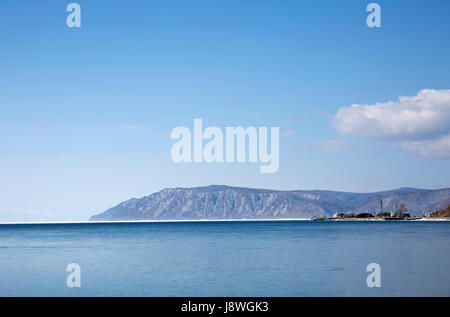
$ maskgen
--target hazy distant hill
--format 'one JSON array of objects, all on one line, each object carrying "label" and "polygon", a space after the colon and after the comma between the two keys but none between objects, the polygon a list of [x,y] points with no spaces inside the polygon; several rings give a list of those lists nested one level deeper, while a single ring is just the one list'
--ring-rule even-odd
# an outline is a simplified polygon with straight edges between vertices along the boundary
[{"label": "hazy distant hill", "polygon": [[404,203],[411,214],[421,215],[430,210],[438,210],[450,204],[450,188],[433,190],[406,188],[388,191],[372,193],[353,193],[317,190],[305,191],[300,190],[286,191],[246,188],[213,185],[204,187],[192,188],[169,188],[139,199],[134,198],[126,201],[97,215],[93,216],[90,220],[140,220],[163,219],[234,219],[303,218],[309,218],[322,215],[331,216],[336,212],[378,212],[380,207],[380,200],[383,200],[383,209],[387,211],[392,210],[401,203]]}]

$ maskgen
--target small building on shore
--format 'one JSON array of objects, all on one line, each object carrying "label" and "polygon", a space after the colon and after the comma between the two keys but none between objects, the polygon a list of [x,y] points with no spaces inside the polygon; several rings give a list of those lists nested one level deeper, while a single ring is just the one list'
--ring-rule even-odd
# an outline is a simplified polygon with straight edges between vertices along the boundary
[{"label": "small building on shore", "polygon": [[374,217],[373,214],[369,213],[363,213],[365,212],[356,214],[356,218],[372,218]]},{"label": "small building on shore", "polygon": [[377,213],[377,217],[383,218],[390,217],[391,217],[391,213],[389,212],[382,212],[378,214]]}]

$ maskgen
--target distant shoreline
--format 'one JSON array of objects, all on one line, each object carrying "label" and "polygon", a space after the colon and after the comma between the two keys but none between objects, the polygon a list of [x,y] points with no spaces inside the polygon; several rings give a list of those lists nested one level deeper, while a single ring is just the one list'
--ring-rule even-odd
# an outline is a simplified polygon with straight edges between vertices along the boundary
[{"label": "distant shoreline", "polygon": [[[313,221],[312,219],[306,218],[286,218],[282,219],[194,219],[150,220],[122,220],[100,221],[70,221],[38,222],[0,222],[0,225],[25,225],[48,224],[48,225],[55,224],[97,224],[106,223],[104,224],[113,223],[170,223],[193,222],[281,222],[304,221]],[[314,220],[314,222],[344,222],[348,221],[355,222],[375,221],[384,222],[404,222],[427,221],[450,221],[450,218],[423,218],[411,220],[393,220],[389,221],[382,219],[361,218],[357,219],[334,219]]]},{"label": "distant shoreline", "polygon": [[340,219],[335,219],[329,218],[331,219],[323,219],[313,220],[316,221],[335,221],[333,222],[340,221],[370,221],[391,222],[397,222],[401,221],[404,222],[425,221],[450,221],[450,218],[428,218],[408,219],[394,219],[396,220],[377,218],[360,218],[356,219],[352,218]]},{"label": "distant shoreline", "polygon": [[7,224],[82,224],[87,223],[91,224],[100,223],[156,223],[163,222],[161,223],[178,222],[237,222],[272,221],[312,221],[308,218],[281,218],[279,219],[170,219],[148,220],[126,220],[94,221],[73,221],[37,222],[0,222],[0,225]]}]

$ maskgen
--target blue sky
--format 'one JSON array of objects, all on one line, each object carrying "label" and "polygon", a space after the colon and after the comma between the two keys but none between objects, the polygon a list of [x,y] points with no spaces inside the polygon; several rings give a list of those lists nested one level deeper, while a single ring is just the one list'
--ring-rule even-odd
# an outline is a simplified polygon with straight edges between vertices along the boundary
[{"label": "blue sky", "polygon": [[[365,192],[409,186],[427,188],[450,187],[450,162],[445,137],[450,131],[450,124],[433,121],[401,121],[405,133],[393,133],[385,114],[375,104],[397,101],[400,96],[417,96],[422,89],[433,89],[437,93],[428,99],[435,118],[446,118],[450,104],[446,103],[446,90],[450,89],[450,1],[377,1],[381,7],[381,28],[368,28],[366,22],[368,1],[77,1],[81,7],[82,28],[67,28],[65,8],[70,1],[16,1],[0,2],[0,221],[16,220],[85,219],[131,197],[142,197],[166,187],[187,187],[217,184],[282,189],[324,189]],[[280,139],[280,168],[276,174],[259,174],[259,164],[176,164],[170,159],[171,130],[178,126],[192,127],[194,118],[202,118],[204,126],[279,126],[282,132]],[[361,133],[364,124],[341,127],[335,118],[340,108],[349,108],[352,104],[367,105],[379,112],[382,125],[374,126],[373,135]],[[393,110],[416,105],[412,102],[391,105]],[[345,114],[363,118],[366,112]],[[427,132],[419,133],[412,128],[422,126]],[[439,125],[439,131],[426,128]]]}]

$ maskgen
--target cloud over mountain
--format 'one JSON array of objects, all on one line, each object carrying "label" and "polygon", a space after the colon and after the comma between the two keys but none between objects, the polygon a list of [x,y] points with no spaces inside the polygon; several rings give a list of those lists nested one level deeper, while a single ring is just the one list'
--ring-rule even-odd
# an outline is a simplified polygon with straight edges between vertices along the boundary
[{"label": "cloud over mountain", "polygon": [[342,134],[355,134],[365,138],[398,140],[402,142],[400,148],[406,151],[420,154],[429,157],[450,157],[450,90],[443,90],[423,89],[415,96],[401,96],[395,101],[380,102],[371,105],[365,104],[354,104],[349,107],[341,107],[332,119],[333,127]]},{"label": "cloud over mountain", "polygon": [[404,142],[400,145],[401,149],[405,151],[419,154],[426,157],[439,158],[450,158],[450,134],[434,140],[428,140],[416,141]]}]

